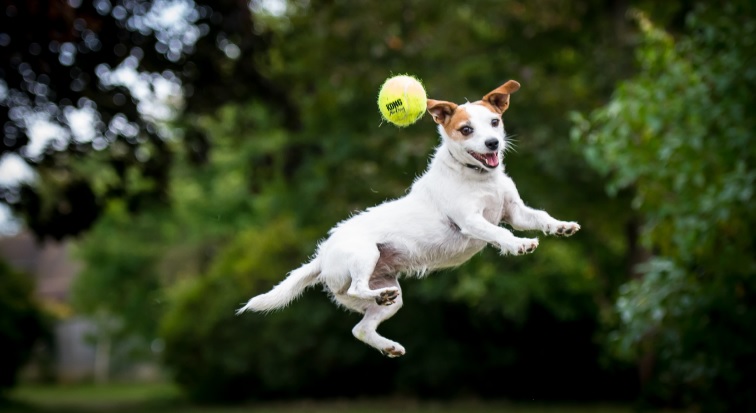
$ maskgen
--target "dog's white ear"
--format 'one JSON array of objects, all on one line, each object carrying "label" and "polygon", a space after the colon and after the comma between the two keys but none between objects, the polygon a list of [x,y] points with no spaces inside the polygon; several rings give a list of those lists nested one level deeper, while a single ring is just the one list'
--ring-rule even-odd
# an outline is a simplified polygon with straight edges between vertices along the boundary
[{"label": "dog's white ear", "polygon": [[498,113],[502,113],[508,109],[510,97],[511,94],[520,89],[520,85],[517,81],[509,80],[504,84],[484,96],[482,100],[490,104]]},{"label": "dog's white ear", "polygon": [[450,119],[457,107],[457,105],[451,102],[434,100],[432,99],[427,99],[427,109],[433,118],[434,121],[439,124],[442,125]]}]

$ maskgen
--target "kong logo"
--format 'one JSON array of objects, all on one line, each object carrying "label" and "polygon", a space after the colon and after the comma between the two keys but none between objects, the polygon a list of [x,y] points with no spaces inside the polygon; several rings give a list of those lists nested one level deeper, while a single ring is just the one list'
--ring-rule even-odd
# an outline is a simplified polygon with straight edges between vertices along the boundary
[{"label": "kong logo", "polygon": [[397,100],[390,102],[386,105],[387,110],[393,115],[399,112],[404,112],[405,110],[403,106],[403,103],[401,99],[397,99]]}]

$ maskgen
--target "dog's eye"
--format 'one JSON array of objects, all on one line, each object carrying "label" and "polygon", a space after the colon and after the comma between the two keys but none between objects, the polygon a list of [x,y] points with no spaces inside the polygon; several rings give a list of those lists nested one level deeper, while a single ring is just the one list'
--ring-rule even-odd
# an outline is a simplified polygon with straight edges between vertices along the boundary
[{"label": "dog's eye", "polygon": [[473,128],[469,126],[464,126],[458,130],[465,136],[467,136],[473,133]]},{"label": "dog's eye", "polygon": [[496,118],[495,118],[491,120],[491,125],[494,127],[498,127],[500,123],[500,119]]}]

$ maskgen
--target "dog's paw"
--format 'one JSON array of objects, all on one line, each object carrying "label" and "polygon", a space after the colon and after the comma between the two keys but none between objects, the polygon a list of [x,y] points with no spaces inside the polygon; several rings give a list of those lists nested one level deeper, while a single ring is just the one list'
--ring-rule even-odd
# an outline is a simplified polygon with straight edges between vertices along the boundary
[{"label": "dog's paw", "polygon": [[402,346],[397,343],[388,347],[381,349],[381,353],[386,356],[390,358],[394,358],[402,356],[405,354],[405,350]]},{"label": "dog's paw", "polygon": [[531,253],[535,251],[539,244],[538,239],[526,239],[524,243],[518,247],[517,254],[518,255],[522,255]]},{"label": "dog's paw", "polygon": [[531,239],[521,238],[516,238],[513,242],[509,244],[502,248],[502,252],[513,255],[523,255],[531,253],[535,251],[539,244],[538,238]]},{"label": "dog's paw", "polygon": [[387,288],[382,290],[378,296],[375,300],[377,304],[386,306],[394,304],[399,295],[399,289],[395,288]]},{"label": "dog's paw", "polygon": [[552,235],[563,237],[568,237],[574,234],[580,230],[580,225],[575,222],[560,222],[552,228],[548,233]]}]

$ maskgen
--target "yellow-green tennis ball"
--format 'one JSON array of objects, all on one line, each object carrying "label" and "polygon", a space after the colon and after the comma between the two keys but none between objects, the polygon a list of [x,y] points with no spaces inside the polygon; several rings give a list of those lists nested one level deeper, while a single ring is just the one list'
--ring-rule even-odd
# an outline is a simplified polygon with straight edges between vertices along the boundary
[{"label": "yellow-green tennis ball", "polygon": [[422,85],[416,78],[406,75],[400,75],[388,79],[381,87],[378,98],[378,105],[383,118],[397,126],[404,127],[411,125],[421,118],[426,111],[427,99],[426,93]]}]

